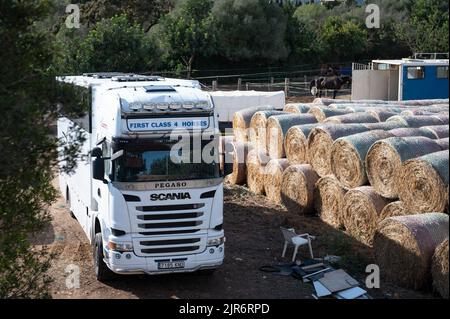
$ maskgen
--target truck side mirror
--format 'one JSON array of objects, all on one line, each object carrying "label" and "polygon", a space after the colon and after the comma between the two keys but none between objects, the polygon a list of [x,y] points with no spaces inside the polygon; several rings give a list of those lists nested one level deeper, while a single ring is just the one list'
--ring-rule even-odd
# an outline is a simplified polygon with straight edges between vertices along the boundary
[{"label": "truck side mirror", "polygon": [[94,147],[96,148],[92,149],[91,153],[91,157],[100,158],[102,157],[103,153],[102,154],[102,149],[98,147]]},{"label": "truck side mirror", "polygon": [[105,170],[104,159],[100,157],[98,157],[94,159],[93,164],[93,178],[97,180],[103,181],[106,179],[104,178]]}]

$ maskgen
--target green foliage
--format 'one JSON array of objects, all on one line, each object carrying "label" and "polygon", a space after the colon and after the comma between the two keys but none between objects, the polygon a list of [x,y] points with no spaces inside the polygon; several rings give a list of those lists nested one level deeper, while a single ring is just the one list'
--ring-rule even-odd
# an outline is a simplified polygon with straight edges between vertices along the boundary
[{"label": "green foliage", "polygon": [[[52,36],[40,27],[36,21],[43,21],[52,9],[48,1],[41,0],[23,1],[1,1],[2,17],[0,21],[0,42],[2,46],[0,57],[5,63],[0,64],[0,107],[3,113],[0,119],[0,151],[3,156],[0,165],[0,298],[42,298],[49,297],[48,286],[50,279],[46,274],[49,267],[49,257],[44,249],[31,249],[30,238],[48,225],[50,218],[47,208],[56,197],[56,190],[52,187],[53,170],[58,160],[58,146],[64,146],[52,133],[51,126],[57,118],[60,109],[68,110],[74,105],[68,103],[63,107],[58,107],[59,100],[54,70],[51,66],[55,49]],[[71,101],[73,92],[66,90],[65,100]],[[65,150],[70,153],[77,153],[77,149],[72,147]],[[76,113],[81,110],[71,110]]]},{"label": "green foliage", "polygon": [[161,45],[165,51],[166,60],[173,67],[177,67],[182,63],[187,70],[187,76],[189,79],[194,61],[198,56],[207,57],[215,53],[216,45],[216,31],[214,30],[213,19],[210,13],[213,4],[213,0],[182,0],[179,4],[173,11],[161,19],[161,24],[154,30],[154,37],[158,37]]},{"label": "green foliage", "polygon": [[65,72],[63,73],[71,72],[75,73],[116,71],[129,72],[141,72],[150,71],[158,62],[157,48],[148,35],[146,35],[141,27],[136,24],[130,24],[126,16],[122,15],[110,18],[97,23],[88,33],[86,37],[81,38],[78,31],[62,29],[63,34],[58,34],[58,39],[62,50],[61,59],[57,62]]},{"label": "green foliage", "polygon": [[367,31],[361,27],[361,26],[350,21],[346,21],[343,19],[336,16],[332,16],[327,18],[322,28],[321,29],[320,40],[323,46],[323,49],[327,54],[328,59],[334,59],[334,61],[351,61],[360,58],[362,53],[364,53],[367,47]]},{"label": "green foliage", "polygon": [[448,52],[449,48],[449,4],[448,0],[417,0],[412,5],[409,19],[398,25],[397,32],[400,38],[404,40],[409,46],[413,52]]},{"label": "green foliage", "polygon": [[285,41],[286,23],[287,19],[282,10],[278,5],[272,2],[264,0],[216,0],[212,11],[217,31],[217,35],[219,39],[219,49],[220,55],[232,61],[255,59],[270,62],[286,59],[288,51]]}]

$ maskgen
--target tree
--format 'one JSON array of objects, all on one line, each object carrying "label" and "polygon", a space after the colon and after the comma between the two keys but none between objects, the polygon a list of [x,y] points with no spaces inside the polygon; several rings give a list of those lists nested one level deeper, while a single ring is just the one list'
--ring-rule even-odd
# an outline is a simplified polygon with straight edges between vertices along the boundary
[{"label": "tree", "polygon": [[210,13],[213,4],[213,0],[182,0],[174,10],[162,18],[160,24],[154,30],[154,36],[159,38],[161,45],[165,51],[166,59],[172,67],[179,67],[181,61],[186,70],[187,78],[191,78],[192,69],[196,58],[200,56],[207,57],[215,53],[216,47],[216,32],[214,29],[213,19]]},{"label": "tree", "polygon": [[278,5],[273,2],[262,0],[216,0],[212,11],[219,41],[219,51],[221,55],[232,61],[247,60],[251,59],[269,62],[278,61],[287,58],[288,52],[285,41],[286,23],[287,19],[282,10]]},{"label": "tree", "polygon": [[66,42],[63,43],[64,53],[62,57],[66,60],[68,59],[69,70],[76,73],[108,71],[137,72],[148,71],[158,64],[158,59],[157,48],[151,39],[138,24],[131,24],[125,15],[121,15],[100,21],[90,30],[85,38],[80,37],[73,33],[77,31],[63,31],[69,32],[74,36],[70,38],[66,37]]},{"label": "tree", "polygon": [[412,5],[409,19],[403,22],[398,24],[397,32],[399,37],[405,41],[413,52],[448,52],[449,48],[449,4],[448,0],[417,0]]},{"label": "tree", "polygon": [[353,60],[366,51],[367,45],[367,31],[357,24],[353,22],[345,20],[337,16],[330,16],[325,22],[320,31],[320,40],[325,51],[327,60],[331,60],[345,62]]},{"label": "tree", "polygon": [[[2,43],[0,71],[0,106],[3,113],[0,119],[0,152],[4,155],[0,164],[0,298],[38,298],[49,297],[48,286],[50,279],[46,273],[49,267],[49,258],[45,249],[39,250],[32,249],[30,239],[49,224],[50,217],[46,209],[56,197],[56,191],[51,184],[53,177],[53,170],[57,161],[57,147],[62,145],[52,133],[51,125],[57,118],[59,109],[56,104],[59,100],[55,83],[55,74],[50,66],[54,52],[51,34],[38,29],[35,21],[40,21],[45,18],[50,9],[48,1],[39,0],[27,1],[12,0],[1,2],[0,43]],[[71,101],[71,91],[66,91],[66,100]]]}]

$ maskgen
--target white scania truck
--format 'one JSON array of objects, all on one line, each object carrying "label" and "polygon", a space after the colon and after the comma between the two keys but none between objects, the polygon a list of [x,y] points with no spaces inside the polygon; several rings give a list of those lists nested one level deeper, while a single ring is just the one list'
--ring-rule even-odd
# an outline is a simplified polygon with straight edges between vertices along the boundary
[{"label": "white scania truck", "polygon": [[200,89],[199,83],[195,81],[116,73],[99,73],[80,76],[68,76],[57,79],[67,85],[73,85],[87,92],[89,108],[83,116],[75,118],[61,117],[58,121],[58,137],[69,144],[74,142],[73,126],[78,126],[86,138],[75,169],[69,174],[60,171],[59,185],[73,216],[77,219],[93,246],[95,270],[98,281],[108,280],[112,274],[154,274],[201,271],[209,273],[222,264],[224,257],[223,200],[223,176],[229,173],[230,165],[225,164],[220,170],[218,147],[218,119],[210,95]]}]

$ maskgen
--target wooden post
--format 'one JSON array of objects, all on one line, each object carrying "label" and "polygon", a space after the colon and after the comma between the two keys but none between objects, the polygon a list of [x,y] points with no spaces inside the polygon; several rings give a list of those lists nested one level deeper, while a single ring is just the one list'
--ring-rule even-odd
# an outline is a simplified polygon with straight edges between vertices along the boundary
[{"label": "wooden post", "polygon": [[213,80],[212,83],[212,90],[215,91],[217,90],[218,82],[217,80]]},{"label": "wooden post", "polygon": [[304,76],[305,90],[308,91],[309,87],[307,79],[307,77],[305,74]]},{"label": "wooden post", "polygon": [[249,82],[246,82],[246,90],[249,91]]},{"label": "wooden post", "polygon": [[242,78],[238,78],[237,89],[239,92],[241,90],[242,82]]},{"label": "wooden post", "polygon": [[271,77],[270,80],[269,91],[272,91],[273,89],[274,81],[274,77]]},{"label": "wooden post", "polygon": [[289,78],[285,78],[285,96],[288,97],[289,93]]}]

